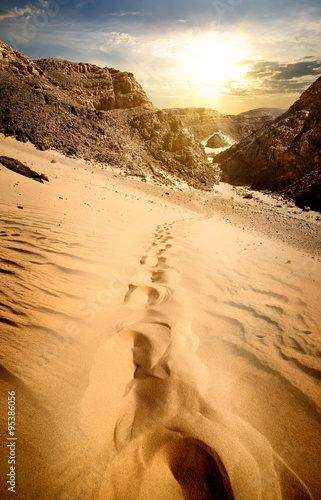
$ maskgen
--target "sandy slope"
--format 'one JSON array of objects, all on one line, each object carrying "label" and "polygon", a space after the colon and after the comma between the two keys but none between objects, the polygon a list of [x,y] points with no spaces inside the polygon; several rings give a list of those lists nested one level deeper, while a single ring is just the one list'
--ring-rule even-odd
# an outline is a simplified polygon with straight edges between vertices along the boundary
[{"label": "sandy slope", "polygon": [[[320,328],[321,268],[318,250],[321,235],[314,214],[288,215],[289,208],[276,208],[274,202],[246,204],[241,198],[231,201],[226,187],[218,188],[225,192],[213,195],[171,190],[123,178],[52,152],[37,152],[31,145],[0,137],[1,154],[14,157],[49,176],[51,183],[43,185],[2,168],[0,172],[1,386],[1,445],[5,443],[7,390],[17,392],[17,499],[188,499],[233,498],[245,500],[300,499],[311,498],[303,481],[316,499],[321,498],[320,383]],[[11,498],[5,484],[7,449],[2,447],[1,497]],[[309,223],[310,234],[301,228]]]}]

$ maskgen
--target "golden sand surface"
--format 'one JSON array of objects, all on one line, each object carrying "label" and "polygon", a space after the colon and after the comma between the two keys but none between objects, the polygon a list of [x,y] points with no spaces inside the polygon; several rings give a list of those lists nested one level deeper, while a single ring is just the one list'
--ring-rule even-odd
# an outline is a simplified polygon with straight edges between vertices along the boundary
[{"label": "golden sand surface", "polygon": [[[321,338],[320,333],[321,266],[319,252],[291,244],[260,229],[261,222],[247,226],[240,211],[223,191],[217,195],[225,204],[224,214],[211,203],[212,194],[149,185],[74,159],[69,159],[54,151],[39,152],[31,145],[0,136],[0,154],[16,158],[49,177],[49,183],[41,184],[0,167],[0,316],[1,498],[13,498],[8,488],[7,407],[8,392],[15,391],[16,417],[15,498],[26,500],[170,500],[174,499],[299,500],[321,498],[320,381]],[[249,209],[244,200],[244,213]]]}]

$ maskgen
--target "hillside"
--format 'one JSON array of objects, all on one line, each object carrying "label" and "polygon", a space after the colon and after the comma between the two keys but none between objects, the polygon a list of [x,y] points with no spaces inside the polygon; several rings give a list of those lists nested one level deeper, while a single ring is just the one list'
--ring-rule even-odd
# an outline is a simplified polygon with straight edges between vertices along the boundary
[{"label": "hillside", "polygon": [[287,111],[268,125],[255,132],[233,147],[217,156],[216,160],[222,169],[222,180],[234,184],[248,184],[257,189],[267,189],[275,191],[280,191],[294,199],[300,206],[308,205],[317,210],[321,210],[321,156],[320,152],[321,142],[321,78],[318,78]]},{"label": "hillside", "polygon": [[55,59],[33,61],[0,41],[0,132],[13,136],[22,141],[30,141],[42,150],[55,149],[70,157],[79,157],[120,168],[124,175],[135,175],[145,179],[150,179],[164,183],[171,183],[176,180],[183,181],[194,187],[208,189],[219,179],[217,173],[209,164],[203,148],[183,126],[181,122],[165,111],[158,111],[148,99],[144,91],[131,73],[126,73],[110,68],[101,68],[92,64],[76,63]]}]

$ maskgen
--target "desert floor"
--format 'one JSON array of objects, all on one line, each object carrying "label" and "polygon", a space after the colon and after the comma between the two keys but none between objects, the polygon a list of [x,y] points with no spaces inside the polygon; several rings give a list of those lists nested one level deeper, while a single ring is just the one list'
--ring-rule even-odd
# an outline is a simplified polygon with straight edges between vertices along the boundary
[{"label": "desert floor", "polygon": [[201,193],[183,186],[175,188],[150,185],[51,151],[40,152],[31,146],[0,135],[0,154],[17,158],[39,173],[47,174],[51,182],[42,184],[0,167],[0,218],[1,428],[1,498],[14,497],[7,489],[7,391],[16,391],[16,499],[95,500],[151,500],[233,498],[240,500],[309,499],[321,499],[321,432],[320,417],[321,333],[321,221],[318,213],[306,212],[267,195],[255,193],[253,199],[244,199],[242,192],[223,184],[210,193]]}]

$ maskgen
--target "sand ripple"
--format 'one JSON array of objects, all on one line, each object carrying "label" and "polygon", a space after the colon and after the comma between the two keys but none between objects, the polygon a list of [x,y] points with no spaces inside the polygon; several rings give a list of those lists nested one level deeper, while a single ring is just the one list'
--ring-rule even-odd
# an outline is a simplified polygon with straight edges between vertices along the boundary
[{"label": "sand ripple", "polygon": [[[235,229],[176,207],[158,206],[155,219],[165,222],[150,230],[152,222],[137,230],[136,215],[130,215],[125,192],[107,192],[111,199],[122,202],[114,214],[111,201],[97,224],[93,215],[86,221],[69,217],[62,211],[38,209],[20,211],[4,210],[0,220],[0,277],[2,284],[0,295],[1,354],[0,375],[5,391],[15,387],[19,393],[20,417],[19,480],[24,486],[25,499],[71,500],[167,500],[172,499],[303,500],[312,498],[300,477],[321,494],[317,473],[320,463],[320,406],[321,346],[319,300],[321,293],[311,260],[304,264],[281,252],[270,255],[256,239]],[[148,199],[139,213],[143,216],[152,205]],[[105,209],[107,186],[102,186],[104,197],[99,207]]]},{"label": "sand ripple", "polygon": [[[129,284],[124,298],[127,314],[113,335],[99,350],[82,404],[82,427],[91,439],[103,446],[114,447],[114,459],[109,462],[99,493],[99,499],[125,499],[212,498],[253,500],[290,498],[311,499],[310,494],[300,479],[273,449],[270,443],[258,430],[228,409],[220,399],[210,398],[208,390],[212,390],[208,372],[196,353],[204,340],[197,335],[188,321],[184,304],[186,296],[180,280],[182,269],[170,266],[172,260],[179,264],[175,254],[175,238],[171,246],[155,253],[155,247],[172,239],[168,225],[155,229],[155,239],[150,247],[151,259],[147,253],[140,261],[141,269],[135,274],[135,285]],[[285,329],[283,319],[284,305],[291,300],[286,296],[269,290],[250,291],[267,297],[272,301],[266,308],[228,299],[228,294],[221,279],[222,295],[208,295],[203,305],[212,317],[230,326],[230,333],[217,333],[227,345],[254,346],[273,331],[273,338],[282,336]],[[92,405],[98,397],[103,416],[105,410],[111,425],[107,426],[105,418],[98,418],[93,414]],[[262,325],[254,338],[248,331],[248,317]],[[113,380],[105,379],[110,369],[115,371]],[[115,396],[119,398],[117,404],[110,405]],[[292,487],[296,494],[288,494]]]}]

